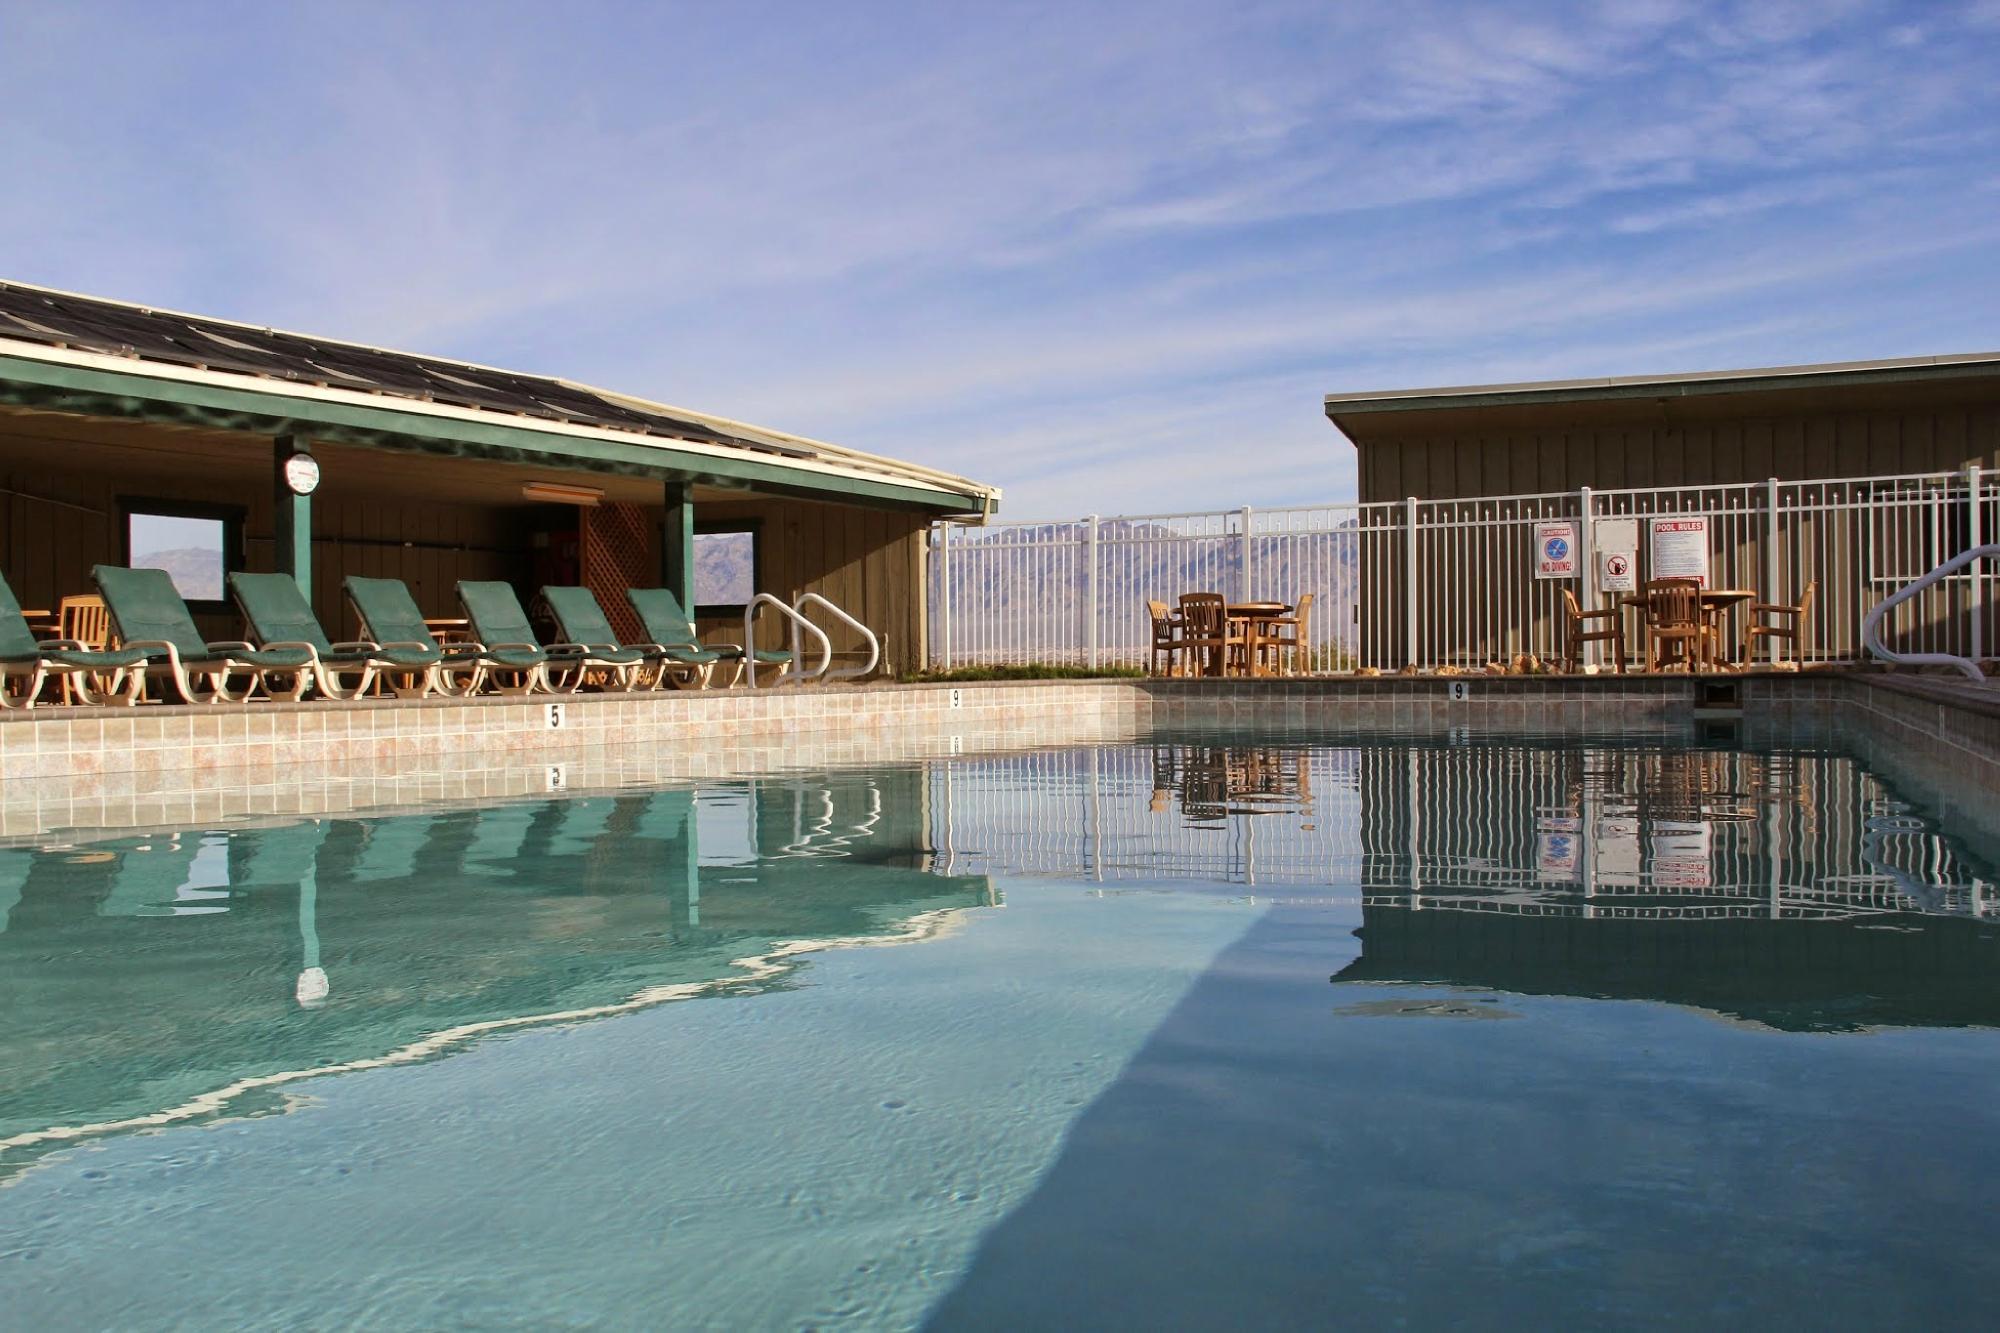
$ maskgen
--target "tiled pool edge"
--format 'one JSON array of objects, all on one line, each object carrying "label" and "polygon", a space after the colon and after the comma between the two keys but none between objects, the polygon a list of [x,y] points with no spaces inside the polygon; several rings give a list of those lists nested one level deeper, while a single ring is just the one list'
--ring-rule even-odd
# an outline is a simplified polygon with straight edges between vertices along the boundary
[{"label": "tiled pool edge", "polygon": [[1869,757],[1901,785],[1922,796],[1946,824],[1966,829],[2000,829],[2000,693],[1939,678],[1871,674],[1843,677],[1832,682],[1831,705],[1839,722],[1857,735]]},{"label": "tiled pool edge", "polygon": [[[815,690],[394,703],[266,705],[247,710],[102,710],[11,720],[0,726],[0,837],[19,838],[67,829],[145,827],[218,818],[374,812],[439,800],[483,800],[634,783],[1131,739],[1149,728],[1304,728],[1358,734],[1665,733],[1694,724],[1699,682],[1685,677],[1507,678],[1380,677],[1292,681],[1111,681],[836,687]],[[1765,737],[1839,718],[1924,788],[1981,817],[2000,808],[2000,702],[1931,678],[1817,674],[1728,677],[1750,729]],[[560,725],[551,725],[550,702],[562,703]]]}]

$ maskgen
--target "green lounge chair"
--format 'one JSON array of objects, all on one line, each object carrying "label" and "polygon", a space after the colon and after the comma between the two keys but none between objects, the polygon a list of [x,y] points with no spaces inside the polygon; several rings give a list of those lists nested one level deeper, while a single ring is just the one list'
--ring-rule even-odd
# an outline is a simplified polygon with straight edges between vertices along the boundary
[{"label": "green lounge chair", "polygon": [[[95,650],[75,640],[36,640],[10,587],[0,577],[0,708],[33,709],[45,681],[52,675],[68,678],[75,693],[87,704],[135,704],[146,680],[142,670],[150,655],[142,649]],[[14,681],[21,681],[21,693],[12,696],[7,686]],[[102,689],[97,685],[99,676],[105,678]]]},{"label": "green lounge chair", "polygon": [[434,692],[456,697],[475,693],[484,679],[485,664],[477,648],[470,645],[438,645],[407,587],[401,580],[348,576],[342,586],[363,630],[381,653],[379,673],[399,697],[421,697]]},{"label": "green lounge chair", "polygon": [[[298,648],[257,649],[245,641],[206,642],[166,570],[94,565],[93,578],[125,649],[147,651],[147,674],[166,676],[182,700],[190,704],[245,702],[261,688],[272,699],[297,700],[313,682],[311,652]],[[250,682],[237,694],[229,689],[230,676],[247,675]],[[289,683],[275,689],[272,682],[283,679]]]},{"label": "green lounge chair", "polygon": [[592,667],[616,670],[618,663],[598,660],[585,646],[573,643],[539,645],[527,615],[511,585],[501,581],[460,581],[456,586],[459,599],[466,612],[491,674],[496,670],[514,677],[513,683],[494,683],[505,694],[528,694],[538,689],[566,693],[575,693]]},{"label": "green lounge chair", "polygon": [[596,656],[615,654],[635,665],[635,681],[646,688],[656,688],[669,679],[678,687],[704,688],[708,685],[716,663],[723,660],[723,654],[692,642],[621,644],[594,593],[588,587],[544,587],[541,598],[555,619],[564,640],[588,646]]},{"label": "green lounge chair", "polygon": [[[231,572],[226,581],[253,638],[264,650],[301,649],[311,654],[311,667],[319,692],[330,699],[357,700],[369,690],[379,665],[404,665],[414,669],[422,667],[421,654],[403,653],[404,662],[396,662],[397,654],[368,641],[330,643],[295,579],[288,574]],[[356,677],[351,685],[341,680],[343,674]]]},{"label": "green lounge chair", "polygon": [[[699,636],[677,597],[670,589],[627,589],[627,597],[649,638],[664,645],[699,644]],[[711,644],[703,647],[719,654],[719,660],[736,663],[736,673],[729,684],[740,683],[746,670],[754,672],[760,667],[769,666],[781,671],[792,662],[792,654],[787,651],[758,649],[748,654],[741,644]]]}]

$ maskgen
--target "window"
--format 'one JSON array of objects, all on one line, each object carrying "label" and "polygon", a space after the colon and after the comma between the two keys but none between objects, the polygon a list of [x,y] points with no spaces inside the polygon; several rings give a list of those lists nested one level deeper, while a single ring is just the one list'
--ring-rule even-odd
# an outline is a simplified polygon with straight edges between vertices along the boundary
[{"label": "window", "polygon": [[128,567],[165,569],[182,596],[197,610],[226,610],[225,573],[241,567],[241,531],[243,511],[239,508],[129,498],[120,502],[124,515],[124,562]]},{"label": "window", "polygon": [[727,527],[698,527],[694,539],[694,587],[697,616],[740,615],[761,587],[759,533],[755,524],[739,524]]}]

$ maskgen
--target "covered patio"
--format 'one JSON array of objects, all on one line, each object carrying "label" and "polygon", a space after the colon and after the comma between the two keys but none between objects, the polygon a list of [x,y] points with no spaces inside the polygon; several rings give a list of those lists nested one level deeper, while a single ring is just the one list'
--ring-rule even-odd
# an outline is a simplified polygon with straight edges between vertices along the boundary
[{"label": "covered patio", "polygon": [[[64,601],[90,594],[93,564],[168,567],[205,636],[238,639],[241,624],[221,585],[230,570],[292,574],[332,638],[358,637],[340,585],[350,575],[401,579],[441,628],[460,615],[453,588],[461,580],[502,580],[530,603],[541,586],[589,586],[623,635],[639,633],[623,590],[663,586],[693,611],[703,642],[741,641],[744,604],[761,592],[787,602],[817,592],[868,625],[884,642],[884,669],[900,673],[923,663],[925,532],[936,517],[991,514],[998,490],[930,469],[571,383],[0,283],[0,567],[21,603],[57,629]],[[758,647],[781,647],[788,627],[769,614],[757,623]],[[856,648],[854,631],[824,620],[835,649]]]}]

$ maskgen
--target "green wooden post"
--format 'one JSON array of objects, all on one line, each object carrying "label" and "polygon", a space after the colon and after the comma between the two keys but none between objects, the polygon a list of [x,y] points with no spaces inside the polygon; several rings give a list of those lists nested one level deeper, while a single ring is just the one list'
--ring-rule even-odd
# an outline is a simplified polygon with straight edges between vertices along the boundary
[{"label": "green wooden post", "polygon": [[694,510],[691,485],[685,482],[671,481],[664,484],[665,517],[661,553],[661,586],[673,592],[690,618],[694,616]]},{"label": "green wooden post", "polygon": [[295,454],[307,452],[305,443],[291,436],[278,436],[274,442],[274,527],[276,571],[291,574],[309,601],[312,595],[311,549],[312,535],[310,494],[296,493],[286,477],[286,463]]}]

